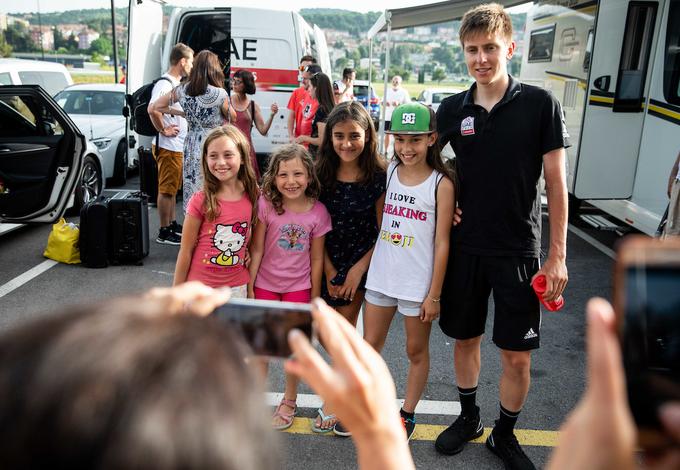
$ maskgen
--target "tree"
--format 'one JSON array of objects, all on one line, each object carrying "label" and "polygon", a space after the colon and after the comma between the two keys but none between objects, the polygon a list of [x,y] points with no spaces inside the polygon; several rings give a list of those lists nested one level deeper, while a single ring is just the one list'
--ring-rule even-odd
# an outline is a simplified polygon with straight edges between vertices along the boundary
[{"label": "tree", "polygon": [[432,74],[432,80],[437,82],[439,83],[446,78],[446,73],[444,69],[442,68],[436,68]]},{"label": "tree", "polygon": [[337,70],[341,70],[348,66],[347,65],[349,61],[346,57],[341,57],[337,59],[335,63],[335,69]]},{"label": "tree", "polygon": [[346,48],[345,47],[345,45],[343,41],[341,40],[336,40],[334,44],[333,43],[333,48],[340,49]]},{"label": "tree", "polygon": [[10,57],[12,53],[12,46],[8,44],[3,33],[0,33],[0,57]]},{"label": "tree", "polygon": [[38,46],[33,41],[27,28],[21,23],[17,23],[8,26],[4,34],[6,42],[11,46],[14,51],[19,52],[32,52],[37,50]]},{"label": "tree", "polygon": [[104,36],[101,36],[97,39],[96,39],[91,42],[90,51],[93,54],[97,54],[103,56],[111,56],[113,53],[113,48],[112,43],[110,39]]},{"label": "tree", "polygon": [[444,65],[448,70],[452,71],[455,66],[455,57],[452,48],[448,47],[439,47],[432,50],[432,59]]},{"label": "tree", "polygon": [[66,47],[68,51],[72,53],[77,52],[78,48],[78,42],[75,35],[72,32],[66,40]]}]

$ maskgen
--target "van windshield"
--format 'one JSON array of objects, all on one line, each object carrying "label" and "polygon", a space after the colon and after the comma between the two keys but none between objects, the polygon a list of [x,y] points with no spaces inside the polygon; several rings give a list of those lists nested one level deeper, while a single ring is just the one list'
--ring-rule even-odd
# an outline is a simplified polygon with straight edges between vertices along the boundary
[{"label": "van windshield", "polygon": [[53,96],[64,88],[69,85],[66,76],[62,73],[58,72],[36,71],[19,71],[18,74],[22,84],[35,84],[39,85],[51,95]]}]

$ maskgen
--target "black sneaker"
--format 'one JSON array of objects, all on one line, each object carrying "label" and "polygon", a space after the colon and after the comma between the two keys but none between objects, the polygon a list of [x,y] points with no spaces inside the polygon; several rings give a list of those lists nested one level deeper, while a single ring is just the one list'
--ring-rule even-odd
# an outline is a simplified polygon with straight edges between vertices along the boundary
[{"label": "black sneaker", "polygon": [[415,429],[416,423],[415,418],[415,414],[413,418],[406,418],[403,416],[401,416],[402,425],[403,425],[406,433],[407,439],[407,441],[410,441]]},{"label": "black sneaker", "polygon": [[159,231],[158,237],[156,238],[156,242],[160,244],[173,245],[177,246],[181,244],[181,237],[175,233],[168,227],[161,227]]},{"label": "black sneaker", "polygon": [[486,441],[486,447],[499,457],[503,462],[506,470],[535,470],[535,467],[528,457],[523,451],[520,446],[515,435],[511,433],[507,435],[497,435],[492,431]]},{"label": "black sneaker", "polygon": [[460,415],[452,425],[451,425],[438,436],[435,442],[435,446],[436,450],[443,454],[449,455],[453,455],[462,451],[467,442],[479,437],[483,434],[483,428],[478,407],[476,413],[470,416]]},{"label": "black sneaker", "polygon": [[333,429],[334,434],[338,436],[345,437],[349,437],[351,436],[351,432],[345,428],[344,427],[339,420],[335,425]]},{"label": "black sneaker", "polygon": [[169,226],[170,230],[181,237],[182,233],[183,226],[175,221],[174,219],[170,224]]}]

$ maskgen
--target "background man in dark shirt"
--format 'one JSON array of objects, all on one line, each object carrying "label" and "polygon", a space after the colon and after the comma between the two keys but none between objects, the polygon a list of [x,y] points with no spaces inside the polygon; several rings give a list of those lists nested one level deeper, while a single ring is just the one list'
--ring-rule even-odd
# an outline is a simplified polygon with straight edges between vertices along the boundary
[{"label": "background man in dark shirt", "polygon": [[[460,189],[458,202],[462,219],[452,233],[451,253],[443,290],[441,327],[445,334],[455,338],[454,363],[462,410],[459,418],[437,438],[436,447],[442,454],[460,453],[467,441],[481,436],[483,429],[476,394],[481,364],[480,347],[486,321],[489,295],[493,292],[495,306],[493,340],[500,349],[502,365],[500,384],[500,417],[486,443],[488,448],[502,459],[506,469],[533,469],[533,464],[521,449],[512,431],[529,391],[531,350],[539,347],[540,323],[540,304],[531,287],[531,280],[541,274],[547,277],[547,291],[543,300],[555,300],[567,284],[566,251],[567,204],[564,149],[569,145],[559,102],[545,90],[520,83],[508,75],[507,64],[514,52],[511,20],[500,5],[480,5],[467,12],[462,21],[460,35],[468,70],[475,82],[468,91],[446,99],[439,108],[437,118],[442,145],[450,142],[456,155]],[[539,184],[542,169],[545,177],[550,226],[550,248],[545,264],[540,267],[541,211]]]}]

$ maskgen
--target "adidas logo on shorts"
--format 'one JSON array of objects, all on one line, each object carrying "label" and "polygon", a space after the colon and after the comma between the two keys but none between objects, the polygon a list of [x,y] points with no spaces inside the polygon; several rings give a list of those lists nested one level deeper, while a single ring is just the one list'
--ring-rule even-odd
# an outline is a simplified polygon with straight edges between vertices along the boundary
[{"label": "adidas logo on shorts", "polygon": [[525,340],[536,338],[538,335],[534,332],[533,328],[530,328],[528,332],[525,334],[524,339]]}]

